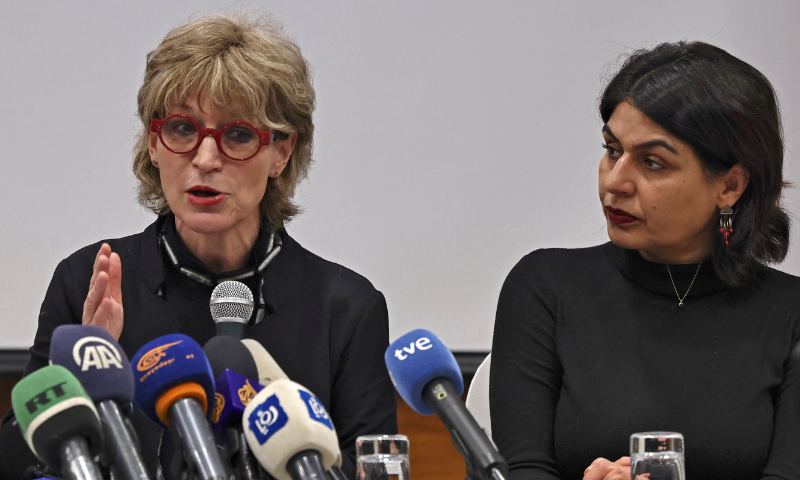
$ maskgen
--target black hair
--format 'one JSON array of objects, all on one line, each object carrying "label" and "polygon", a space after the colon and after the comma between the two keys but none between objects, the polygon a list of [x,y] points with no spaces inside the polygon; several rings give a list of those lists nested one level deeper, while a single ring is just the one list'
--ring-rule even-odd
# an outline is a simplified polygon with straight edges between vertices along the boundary
[{"label": "black hair", "polygon": [[753,278],[762,264],[782,262],[789,247],[790,219],[781,206],[781,190],[786,185],[782,177],[784,149],[778,103],[773,87],[764,75],[750,65],[719,48],[702,42],[661,43],[652,49],[640,49],[632,53],[606,87],[600,101],[600,115],[606,124],[619,103],[627,102],[675,136],[690,145],[708,175],[722,175],[738,163],[749,173],[749,182],[741,197],[734,206],[733,230],[727,246],[721,234],[716,234],[712,263],[719,278],[729,286],[736,287]]}]

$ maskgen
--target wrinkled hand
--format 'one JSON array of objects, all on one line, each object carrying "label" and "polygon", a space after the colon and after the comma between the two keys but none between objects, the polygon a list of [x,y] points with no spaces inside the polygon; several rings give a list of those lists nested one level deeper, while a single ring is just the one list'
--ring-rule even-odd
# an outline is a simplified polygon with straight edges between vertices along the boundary
[{"label": "wrinkled hand", "polygon": [[121,334],[123,326],[123,310],[121,284],[121,261],[118,253],[112,253],[111,248],[108,244],[104,243],[101,247],[96,257],[87,297],[84,303],[82,325],[90,325],[99,326],[107,330],[117,341]]},{"label": "wrinkled hand", "polygon": [[[631,480],[631,461],[630,457],[622,457],[614,463],[604,458],[598,458],[585,470],[583,480]],[[644,480],[649,478],[649,474],[636,476],[636,480]]]}]

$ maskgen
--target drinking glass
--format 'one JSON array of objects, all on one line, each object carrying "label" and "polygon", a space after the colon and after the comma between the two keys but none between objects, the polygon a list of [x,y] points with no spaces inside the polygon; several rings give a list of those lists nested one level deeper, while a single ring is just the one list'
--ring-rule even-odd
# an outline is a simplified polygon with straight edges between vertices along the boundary
[{"label": "drinking glass", "polygon": [[631,480],[685,480],[684,439],[682,434],[673,432],[644,432],[642,433],[635,433],[630,437],[631,475]]},{"label": "drinking glass", "polygon": [[409,460],[409,442],[407,437],[403,435],[371,435],[358,437],[356,441],[357,469],[357,480],[409,480],[410,467]]}]

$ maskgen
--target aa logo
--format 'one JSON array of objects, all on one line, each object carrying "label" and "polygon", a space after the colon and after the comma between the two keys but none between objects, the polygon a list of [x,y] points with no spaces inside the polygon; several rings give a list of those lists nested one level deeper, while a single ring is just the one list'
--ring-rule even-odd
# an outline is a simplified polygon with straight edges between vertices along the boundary
[{"label": "aa logo", "polygon": [[118,369],[122,369],[121,360],[121,355],[115,346],[108,341],[100,337],[92,336],[87,336],[76,342],[73,348],[73,358],[76,364],[85,372],[91,367],[98,369],[107,369],[113,366]]},{"label": "aa logo", "polygon": [[220,416],[225,406],[225,400],[224,396],[220,393],[215,393],[215,400],[214,407],[210,415],[210,421],[215,424],[219,422]]},{"label": "aa logo", "polygon": [[247,379],[246,382],[237,392],[240,400],[244,406],[247,406],[257,393],[253,386],[249,382]]},{"label": "aa logo", "polygon": [[157,347],[149,351],[142,356],[137,364],[137,370],[142,372],[147,370],[158,364],[161,359],[168,354],[164,352],[170,347],[176,345],[182,342],[182,340],[167,344]]},{"label": "aa logo", "polygon": [[309,415],[312,420],[316,420],[332,430],[334,429],[329,415],[324,407],[318,399],[313,394],[299,389],[300,398],[305,402],[308,409]]},{"label": "aa logo", "polygon": [[274,394],[269,397],[252,411],[248,419],[250,429],[261,446],[273,435],[286,425],[288,421],[288,417],[281,405],[277,395]]}]

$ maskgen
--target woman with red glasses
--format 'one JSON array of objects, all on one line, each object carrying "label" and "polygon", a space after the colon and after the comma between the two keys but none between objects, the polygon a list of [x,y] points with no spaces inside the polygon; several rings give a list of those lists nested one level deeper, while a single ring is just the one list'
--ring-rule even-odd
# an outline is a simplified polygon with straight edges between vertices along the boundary
[{"label": "woman with red glasses", "polygon": [[[185,333],[203,345],[217,332],[208,307],[213,288],[222,281],[236,277],[254,293],[255,307],[244,336],[261,342],[290,378],[312,391],[329,411],[340,440],[345,474],[354,478],[354,446],[357,435],[396,432],[396,399],[382,356],[389,342],[386,300],[364,277],[306,251],[283,227],[300,211],[292,200],[298,182],[306,176],[311,163],[315,96],[306,62],[297,45],[272,24],[246,15],[204,17],[172,30],[148,57],[144,79],[138,95],[138,114],[143,126],[134,150],[133,171],[139,182],[138,201],[157,215],[156,221],[139,234],[86,246],[59,263],[43,303],[37,333],[25,375],[47,365],[51,334],[57,326],[68,323],[101,326],[117,338],[129,357],[150,340],[172,333]],[[0,478],[23,478],[27,467],[39,463],[24,443],[9,411],[0,434]],[[132,418],[151,474],[169,462],[160,429],[135,409]]]}]

